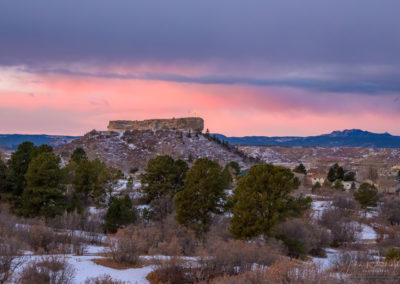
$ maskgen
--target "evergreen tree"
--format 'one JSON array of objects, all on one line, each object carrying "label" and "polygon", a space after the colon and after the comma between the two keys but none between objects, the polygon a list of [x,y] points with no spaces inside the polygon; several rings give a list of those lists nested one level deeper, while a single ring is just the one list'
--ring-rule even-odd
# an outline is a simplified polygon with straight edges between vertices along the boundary
[{"label": "evergreen tree", "polygon": [[79,147],[74,150],[74,151],[71,155],[71,156],[70,160],[78,164],[82,161],[88,160],[88,159],[87,155],[83,148]]},{"label": "evergreen tree", "polygon": [[374,185],[370,185],[369,183],[362,183],[360,187],[357,192],[354,193],[354,197],[360,204],[362,208],[372,207],[376,207],[379,199],[378,194],[378,192]]},{"label": "evergreen tree", "polygon": [[293,171],[297,173],[300,173],[305,175],[306,173],[307,175],[307,171],[305,167],[301,162]]},{"label": "evergreen tree", "polygon": [[136,218],[136,212],[128,195],[123,198],[115,198],[109,207],[106,214],[106,222],[105,227],[107,232],[111,233],[115,233],[118,229],[131,223],[135,222]]},{"label": "evergreen tree", "polygon": [[336,180],[336,173],[334,169],[334,168],[331,167],[329,170],[327,178],[328,181],[332,183],[333,182]]},{"label": "evergreen tree", "polygon": [[239,180],[237,188],[234,191],[234,201],[233,216],[231,220],[230,230],[235,238],[244,239],[248,239],[262,235],[269,236],[273,228],[288,217],[295,216],[300,216],[304,210],[310,208],[311,198],[305,198],[302,196],[295,198],[290,194],[301,185],[299,181],[289,169],[283,167],[266,164],[252,166],[247,174]]},{"label": "evergreen tree", "polygon": [[340,180],[343,180],[344,178],[344,169],[342,167],[338,167],[336,173],[336,178]]},{"label": "evergreen tree", "polygon": [[228,189],[231,188],[232,184],[232,175],[228,166],[225,166],[221,174],[222,175],[222,179],[224,184],[224,189]]},{"label": "evergreen tree", "polygon": [[173,199],[176,193],[183,189],[185,176],[188,169],[187,163],[182,160],[175,160],[171,157],[167,155],[162,155],[150,160],[149,161],[145,169],[145,173],[141,175],[141,181],[144,186],[142,188],[145,193],[143,200],[145,203],[150,204],[151,209],[154,211],[153,216],[160,220],[167,214],[171,212],[173,207]]},{"label": "evergreen tree", "polygon": [[53,148],[50,146],[46,144],[42,144],[44,145],[36,146],[34,147],[32,155],[32,158],[42,153],[48,153],[53,152]]},{"label": "evergreen tree", "polygon": [[16,151],[12,154],[10,159],[8,162],[8,172],[7,181],[8,191],[12,193],[16,197],[20,197],[22,194],[26,186],[26,182],[25,175],[28,169],[29,164],[32,158],[35,147],[32,142],[22,142],[18,147]]},{"label": "evergreen tree", "polygon": [[344,178],[344,169],[341,167],[336,163],[329,169],[329,170],[328,174],[327,179],[332,183],[338,179],[343,180]]},{"label": "evergreen tree", "polygon": [[351,171],[349,171],[345,173],[344,176],[343,180],[346,181],[355,181],[355,173]]},{"label": "evergreen tree", "polygon": [[316,182],[312,187],[312,192],[314,193],[319,189],[322,187],[320,183],[321,182]]},{"label": "evergreen tree", "polygon": [[29,217],[43,216],[44,217],[53,217],[62,213],[65,207],[65,198],[62,186],[60,185],[61,177],[61,171],[59,166],[60,158],[51,152],[44,152],[33,158],[29,165],[25,178],[26,178],[27,186],[22,195],[22,207],[19,212],[24,216]]},{"label": "evergreen tree", "polygon": [[176,211],[176,220],[181,224],[193,230],[198,237],[202,237],[210,228],[212,221],[212,214],[221,214],[225,198],[224,186],[225,187],[221,168],[219,164],[206,158],[196,159],[194,164],[187,173],[183,190],[177,193],[175,201]]},{"label": "evergreen tree", "polygon": [[397,262],[400,261],[400,249],[392,248],[386,253],[385,257],[385,261],[389,262],[393,261]]},{"label": "evergreen tree", "polygon": [[333,188],[337,190],[342,190],[343,192],[344,188],[343,184],[341,180],[337,179],[333,185]]},{"label": "evergreen tree", "polygon": [[232,162],[229,162],[226,166],[234,177],[237,177],[240,173],[240,167],[238,163],[234,161],[230,161]]},{"label": "evergreen tree", "polygon": [[100,203],[104,202],[107,187],[112,185],[117,178],[117,174],[113,169],[109,168],[102,162],[98,158],[92,161],[88,160],[82,160],[78,165],[76,169],[75,176],[73,183],[73,186],[77,193],[83,196],[83,203],[86,205],[92,202],[96,203]]},{"label": "evergreen tree", "polygon": [[6,163],[2,160],[1,153],[0,154],[0,193],[5,192],[7,188],[7,175],[8,169]]},{"label": "evergreen tree", "polygon": [[75,190],[69,197],[67,203],[67,211],[70,212],[78,212],[76,213],[81,214],[84,212],[84,208],[79,196]]}]

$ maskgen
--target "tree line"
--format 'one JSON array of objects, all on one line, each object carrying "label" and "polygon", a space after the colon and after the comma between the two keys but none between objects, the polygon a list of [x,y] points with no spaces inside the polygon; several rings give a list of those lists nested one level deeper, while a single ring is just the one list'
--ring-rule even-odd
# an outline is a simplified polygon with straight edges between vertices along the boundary
[{"label": "tree line", "polygon": [[104,204],[106,200],[106,194],[121,175],[121,172],[107,166],[98,159],[89,160],[83,148],[77,148],[72,154],[69,162],[61,168],[61,158],[54,153],[52,147],[46,145],[36,146],[30,142],[23,142],[17,149],[6,163],[0,159],[0,191],[2,200],[10,203],[12,212],[18,215],[26,217],[38,217],[51,218],[64,212],[76,211],[80,213],[90,204]]}]

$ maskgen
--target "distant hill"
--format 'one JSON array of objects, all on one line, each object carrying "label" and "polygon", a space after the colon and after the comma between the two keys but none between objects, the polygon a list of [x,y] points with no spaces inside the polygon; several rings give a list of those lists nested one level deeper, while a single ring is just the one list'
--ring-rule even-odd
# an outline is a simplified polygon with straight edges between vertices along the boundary
[{"label": "distant hill", "polygon": [[351,129],[353,130],[335,131],[331,133],[317,136],[301,137],[290,136],[284,137],[249,136],[241,137],[229,137],[219,134],[214,134],[220,139],[228,142],[234,145],[259,146],[309,146],[332,147],[361,147],[384,148],[400,148],[400,136],[394,136],[388,133],[379,134],[357,129]]},{"label": "distant hill", "polygon": [[8,151],[13,151],[17,149],[18,145],[25,141],[29,141],[37,145],[47,144],[51,146],[55,147],[66,144],[79,137],[80,136],[69,136],[47,135],[44,134],[42,135],[9,134],[0,134],[0,149]]}]

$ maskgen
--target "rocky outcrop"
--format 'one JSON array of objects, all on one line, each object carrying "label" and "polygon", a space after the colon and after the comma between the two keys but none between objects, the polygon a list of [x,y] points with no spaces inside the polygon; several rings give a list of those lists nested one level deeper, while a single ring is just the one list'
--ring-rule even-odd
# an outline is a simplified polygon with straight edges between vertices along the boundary
[{"label": "rocky outcrop", "polygon": [[110,131],[116,131],[139,130],[178,130],[183,131],[202,132],[204,128],[204,119],[197,117],[189,117],[185,118],[159,119],[152,119],[140,121],[118,120],[109,122],[108,129]]},{"label": "rocky outcrop", "polygon": [[90,159],[94,159],[98,158],[103,161],[108,165],[122,170],[126,172],[135,167],[142,171],[146,167],[148,160],[159,155],[169,155],[175,159],[182,159],[191,162],[198,158],[208,158],[218,162],[223,166],[232,161],[237,161],[242,167],[246,167],[250,164],[244,158],[233,151],[230,151],[220,143],[201,134],[197,135],[188,135],[178,131],[167,129],[160,130],[131,130],[123,132],[107,131],[96,131],[94,130],[75,140],[70,143],[55,148],[55,152],[63,157],[63,161],[68,161],[71,155],[76,148],[80,147],[84,149]]}]

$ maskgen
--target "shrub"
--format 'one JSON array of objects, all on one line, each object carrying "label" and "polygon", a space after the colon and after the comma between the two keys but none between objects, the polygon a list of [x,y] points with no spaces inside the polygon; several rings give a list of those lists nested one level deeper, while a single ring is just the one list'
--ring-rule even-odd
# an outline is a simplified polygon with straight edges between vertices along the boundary
[{"label": "shrub", "polygon": [[177,258],[173,258],[165,261],[159,261],[156,265],[156,269],[145,278],[152,284],[172,283],[177,284],[181,284],[188,283],[187,274],[186,275],[183,263]]},{"label": "shrub", "polygon": [[124,282],[112,279],[112,278],[110,275],[106,274],[104,275],[96,277],[88,278],[87,278],[84,283],[87,284],[123,284]]},{"label": "shrub", "polygon": [[166,217],[162,223],[153,223],[152,226],[131,225],[118,231],[117,236],[120,237],[124,236],[132,239],[136,242],[138,250],[140,254],[152,254],[175,255],[193,255],[198,244],[198,243],[193,232],[186,228],[177,224],[172,214],[171,216]]},{"label": "shrub", "polygon": [[385,199],[382,204],[381,209],[381,213],[384,218],[388,221],[389,221],[391,225],[399,225],[400,223],[400,200],[396,199]]},{"label": "shrub", "polygon": [[357,222],[354,221],[348,211],[338,208],[333,208],[328,210],[324,210],[321,216],[320,223],[331,231],[331,246],[340,246],[346,243],[351,243],[357,241],[357,234],[360,229],[360,227]]},{"label": "shrub", "polygon": [[257,269],[235,276],[225,276],[216,278],[211,281],[211,284],[264,284],[277,283],[281,284],[292,283],[300,283],[304,284],[313,283],[321,284],[338,283],[337,278],[330,276],[330,274],[324,271],[316,264],[310,264],[294,261],[290,261],[286,259],[281,259],[267,269]]},{"label": "shrub", "polygon": [[355,202],[354,198],[348,196],[344,194],[338,194],[333,197],[333,201],[332,204],[334,207],[346,210],[355,210],[359,208],[358,204]]},{"label": "shrub", "polygon": [[55,241],[55,237],[56,237],[52,229],[51,229],[47,227],[43,224],[38,224],[40,225],[33,225],[30,230],[29,233],[29,237],[28,242],[32,249],[37,252],[49,252],[55,249],[56,245]]},{"label": "shrub", "polygon": [[43,258],[40,260],[31,262],[25,267],[21,273],[18,283],[25,284],[42,284],[46,283],[53,284],[72,284],[74,279],[74,275],[75,271],[65,260],[54,256]]},{"label": "shrub", "polygon": [[119,263],[133,264],[137,264],[139,260],[139,256],[138,247],[134,240],[125,236],[121,236],[114,238],[109,238],[108,241],[109,254],[111,258],[115,261]]},{"label": "shrub", "polygon": [[400,261],[400,250],[395,248],[391,248],[386,255],[385,258],[386,261]]},{"label": "shrub", "polygon": [[0,283],[6,283],[12,276],[15,270],[23,263],[23,259],[22,259],[19,251],[20,245],[18,241],[14,239],[0,238]]},{"label": "shrub", "polygon": [[256,265],[263,266],[272,264],[277,259],[278,251],[270,246],[266,245],[262,242],[259,244],[254,242],[250,242],[235,240],[237,241],[231,240],[226,242],[217,240],[212,240],[204,250],[200,250],[198,254],[201,256],[197,264],[199,266],[194,268],[190,271],[192,281],[207,281],[218,276],[227,275],[232,275],[251,270]]},{"label": "shrub", "polygon": [[325,250],[324,248],[328,246],[330,241],[330,236],[328,232],[323,228],[317,225],[301,219],[295,219],[286,222],[280,226],[279,232],[278,239],[282,240],[286,247],[286,253],[291,257],[300,258],[304,258],[306,254],[310,254],[316,256],[325,256]]}]

